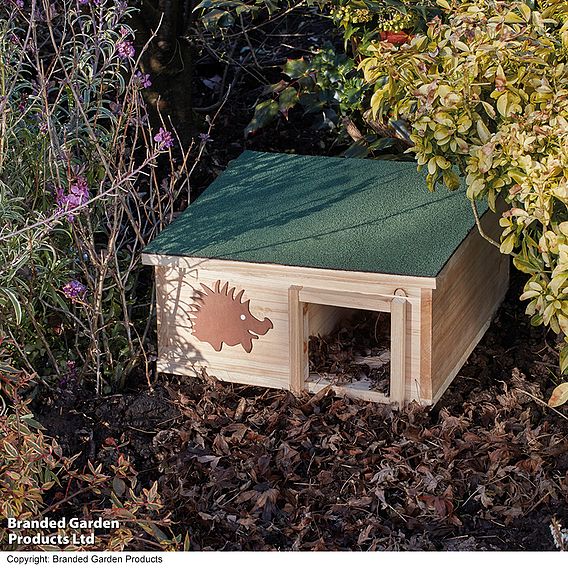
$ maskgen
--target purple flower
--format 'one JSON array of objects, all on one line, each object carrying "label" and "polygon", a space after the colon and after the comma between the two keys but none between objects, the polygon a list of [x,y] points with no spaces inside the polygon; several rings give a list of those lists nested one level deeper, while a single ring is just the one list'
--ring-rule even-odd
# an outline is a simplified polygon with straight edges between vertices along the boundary
[{"label": "purple flower", "polygon": [[172,134],[168,131],[162,127],[161,127],[158,132],[154,137],[154,141],[158,143],[160,148],[163,149],[171,148],[174,144],[174,140]]},{"label": "purple flower", "polygon": [[22,93],[20,96],[20,100],[18,106],[18,111],[22,113],[26,110],[26,108],[29,96],[27,93]]},{"label": "purple flower", "polygon": [[134,57],[135,53],[135,49],[132,42],[127,40],[124,40],[117,43],[117,52],[120,58],[125,59],[129,58]]},{"label": "purple flower", "polygon": [[99,6],[102,2],[104,0],[78,0],[79,4],[82,5],[87,5],[91,3],[95,5],[95,6]]},{"label": "purple flower", "polygon": [[62,289],[64,295],[74,303],[82,300],[87,290],[86,286],[76,280],[70,280]]},{"label": "purple flower", "polygon": [[139,71],[137,71],[135,75],[135,77],[139,85],[143,88],[149,88],[152,84],[149,74],[144,74]]},{"label": "purple flower", "polygon": [[118,102],[112,101],[109,106],[112,113],[116,115],[120,115],[121,114],[123,109],[122,105]]},{"label": "purple flower", "polygon": [[200,133],[199,136],[199,138],[202,143],[206,143],[210,141],[212,141],[212,139],[208,133]]},{"label": "purple flower", "polygon": [[77,379],[78,373],[77,367],[75,361],[69,360],[66,363],[67,369],[60,378],[59,383],[59,388],[64,390],[72,386]]},{"label": "purple flower", "polygon": [[70,189],[66,194],[62,188],[57,188],[56,193],[56,202],[58,206],[56,213],[70,212],[67,216],[67,219],[70,223],[74,221],[75,216],[72,211],[79,207],[84,205],[90,198],[88,185],[85,179],[81,177],[78,177],[75,183],[71,185]]}]

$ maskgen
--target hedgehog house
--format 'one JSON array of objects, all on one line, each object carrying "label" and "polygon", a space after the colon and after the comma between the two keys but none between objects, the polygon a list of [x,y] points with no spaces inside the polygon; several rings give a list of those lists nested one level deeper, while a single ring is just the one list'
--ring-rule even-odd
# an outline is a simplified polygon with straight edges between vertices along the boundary
[{"label": "hedgehog house", "polygon": [[[143,261],[155,267],[158,332],[158,371],[194,376],[204,369],[219,380],[292,390],[317,392],[331,382],[310,371],[308,337],[329,332],[355,310],[383,311],[390,326],[390,388],[387,395],[373,390],[365,379],[334,387],[337,393],[368,400],[401,404],[413,400],[432,405],[440,398],[486,330],[508,284],[508,258],[480,236],[464,190],[427,192],[423,173],[417,173],[415,163],[288,155],[246,151],[192,204],[144,250]],[[481,209],[481,222],[488,233],[496,233],[497,215]]]}]

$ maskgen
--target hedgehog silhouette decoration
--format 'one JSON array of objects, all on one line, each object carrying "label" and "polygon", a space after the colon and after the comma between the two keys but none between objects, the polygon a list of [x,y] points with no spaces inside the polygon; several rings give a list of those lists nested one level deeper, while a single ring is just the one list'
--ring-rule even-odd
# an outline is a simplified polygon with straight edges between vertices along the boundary
[{"label": "hedgehog silhouette decoration", "polygon": [[250,311],[250,300],[242,301],[244,290],[239,291],[235,296],[236,287],[230,288],[227,281],[221,288],[221,280],[215,283],[213,290],[202,283],[201,285],[204,291],[196,290],[191,314],[192,322],[192,335],[201,341],[211,344],[215,351],[221,351],[223,343],[229,346],[241,345],[248,354],[253,349],[252,341],[265,334],[274,327],[272,321],[267,318],[260,320],[254,317]]}]

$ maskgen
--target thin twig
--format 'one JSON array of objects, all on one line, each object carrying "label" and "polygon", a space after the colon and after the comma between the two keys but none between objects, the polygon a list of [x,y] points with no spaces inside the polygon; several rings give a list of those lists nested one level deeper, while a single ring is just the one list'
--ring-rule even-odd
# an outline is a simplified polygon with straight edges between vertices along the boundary
[{"label": "thin twig", "polygon": [[478,230],[481,236],[490,243],[499,249],[500,249],[500,244],[485,233],[483,228],[481,224],[477,206],[474,200],[470,200],[470,201]]},{"label": "thin twig", "polygon": [[82,488],[76,491],[70,495],[62,499],[51,505],[45,509],[41,512],[41,516],[45,518],[46,514],[58,508],[63,504],[84,493],[92,491],[93,487],[91,484],[87,486]]},{"label": "thin twig", "polygon": [[541,399],[530,393],[519,388],[514,389],[532,398],[536,401],[545,406],[566,420],[568,420],[568,416],[565,415]]}]

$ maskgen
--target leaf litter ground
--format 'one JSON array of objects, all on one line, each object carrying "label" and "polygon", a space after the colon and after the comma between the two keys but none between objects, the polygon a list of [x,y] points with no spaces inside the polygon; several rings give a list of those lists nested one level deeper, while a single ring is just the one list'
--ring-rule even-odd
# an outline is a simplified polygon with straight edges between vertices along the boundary
[{"label": "leaf litter ground", "polygon": [[568,421],[537,401],[546,400],[554,387],[557,362],[554,337],[530,326],[518,299],[521,277],[516,276],[509,294],[486,335],[437,406],[430,410],[413,405],[401,413],[379,404],[335,398],[328,391],[296,398],[287,392],[223,384],[209,378],[161,377],[154,389],[93,400],[78,393],[52,401],[46,396],[38,412],[41,420],[69,453],[82,450],[84,459],[108,460],[103,441],[110,436],[123,442],[145,481],[159,480],[160,491],[180,533],[188,531],[195,550],[552,550],[549,521],[555,515],[564,526],[568,525]]}]

